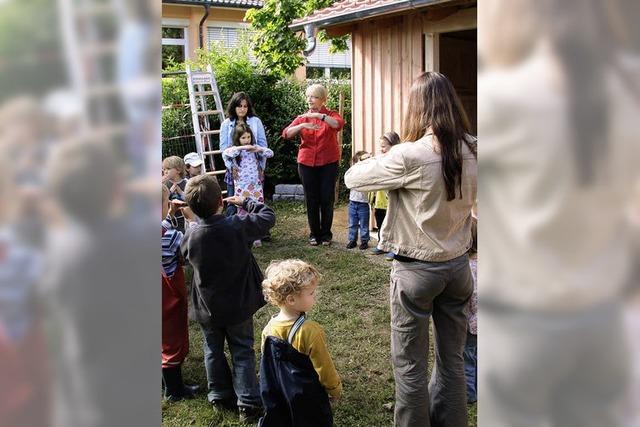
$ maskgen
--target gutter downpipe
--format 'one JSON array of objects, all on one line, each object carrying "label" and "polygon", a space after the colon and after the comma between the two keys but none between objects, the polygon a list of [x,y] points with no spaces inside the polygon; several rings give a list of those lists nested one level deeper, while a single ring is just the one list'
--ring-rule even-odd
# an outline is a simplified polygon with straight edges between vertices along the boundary
[{"label": "gutter downpipe", "polygon": [[304,27],[305,36],[307,41],[307,46],[303,52],[303,56],[307,57],[311,55],[315,49],[317,44],[316,39],[316,29],[313,23],[305,24]]},{"label": "gutter downpipe", "polygon": [[206,5],[203,5],[205,9],[205,13],[199,23],[199,47],[202,48],[204,47],[204,43],[203,26],[209,15],[209,11],[210,5],[208,4],[204,4]]}]

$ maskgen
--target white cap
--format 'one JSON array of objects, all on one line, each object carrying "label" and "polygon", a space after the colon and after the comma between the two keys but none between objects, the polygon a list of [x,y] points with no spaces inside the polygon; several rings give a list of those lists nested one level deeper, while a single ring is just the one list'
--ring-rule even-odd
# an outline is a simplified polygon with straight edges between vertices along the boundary
[{"label": "white cap", "polygon": [[193,152],[191,152],[184,156],[184,163],[193,167],[197,167],[201,165],[203,163],[202,159],[197,153]]}]

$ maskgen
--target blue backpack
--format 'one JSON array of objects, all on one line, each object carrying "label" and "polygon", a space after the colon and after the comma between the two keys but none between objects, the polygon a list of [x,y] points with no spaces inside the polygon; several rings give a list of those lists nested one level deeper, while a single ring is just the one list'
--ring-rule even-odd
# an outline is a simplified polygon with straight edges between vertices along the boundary
[{"label": "blue backpack", "polygon": [[306,319],[303,313],[296,321],[290,330],[287,341],[269,335],[265,340],[260,367],[260,389],[265,415],[259,420],[258,427],[333,427],[333,418],[329,398],[324,388],[320,383],[318,375],[309,357],[297,351],[291,344],[296,333]]}]

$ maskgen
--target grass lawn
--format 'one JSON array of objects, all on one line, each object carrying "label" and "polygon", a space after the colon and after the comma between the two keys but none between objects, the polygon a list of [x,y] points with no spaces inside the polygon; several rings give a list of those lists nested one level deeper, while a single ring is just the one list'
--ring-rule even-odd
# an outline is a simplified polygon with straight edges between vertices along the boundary
[{"label": "grass lawn", "polygon": [[[309,315],[325,328],[331,353],[343,382],[344,392],[342,399],[334,406],[334,418],[336,427],[359,426],[392,426],[393,413],[384,406],[394,401],[394,384],[390,361],[390,337],[388,296],[390,263],[355,249],[348,252],[341,243],[328,247],[312,247],[307,244],[306,214],[301,204],[274,204],[278,222],[272,231],[273,241],[253,251],[263,270],[272,259],[300,258],[317,266],[324,277],[320,285],[318,302]],[[195,399],[170,404],[162,402],[163,426],[244,426],[232,412],[216,412],[206,401],[206,378],[203,363],[202,336],[199,326],[192,323],[190,327],[190,353],[183,367],[186,382],[200,384],[202,392]],[[265,306],[254,315],[256,353],[259,358],[261,330],[278,308]],[[469,410],[469,426],[476,426],[476,408],[474,404]]]}]

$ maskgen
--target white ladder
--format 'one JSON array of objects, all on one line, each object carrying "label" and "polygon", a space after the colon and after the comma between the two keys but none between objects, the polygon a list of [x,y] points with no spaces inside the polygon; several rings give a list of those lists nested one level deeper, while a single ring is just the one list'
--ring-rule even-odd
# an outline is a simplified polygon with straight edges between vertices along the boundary
[{"label": "white ladder", "polygon": [[[197,152],[203,161],[203,171],[208,174],[215,175],[224,175],[227,169],[215,170],[214,155],[221,155],[221,150],[214,150],[212,135],[220,135],[220,129],[210,129],[209,116],[217,115],[221,125],[224,120],[223,107],[215,77],[211,65],[207,66],[206,70],[192,70],[188,64],[186,70],[189,96],[195,140]],[[209,110],[206,97],[213,97],[215,109]]]}]

